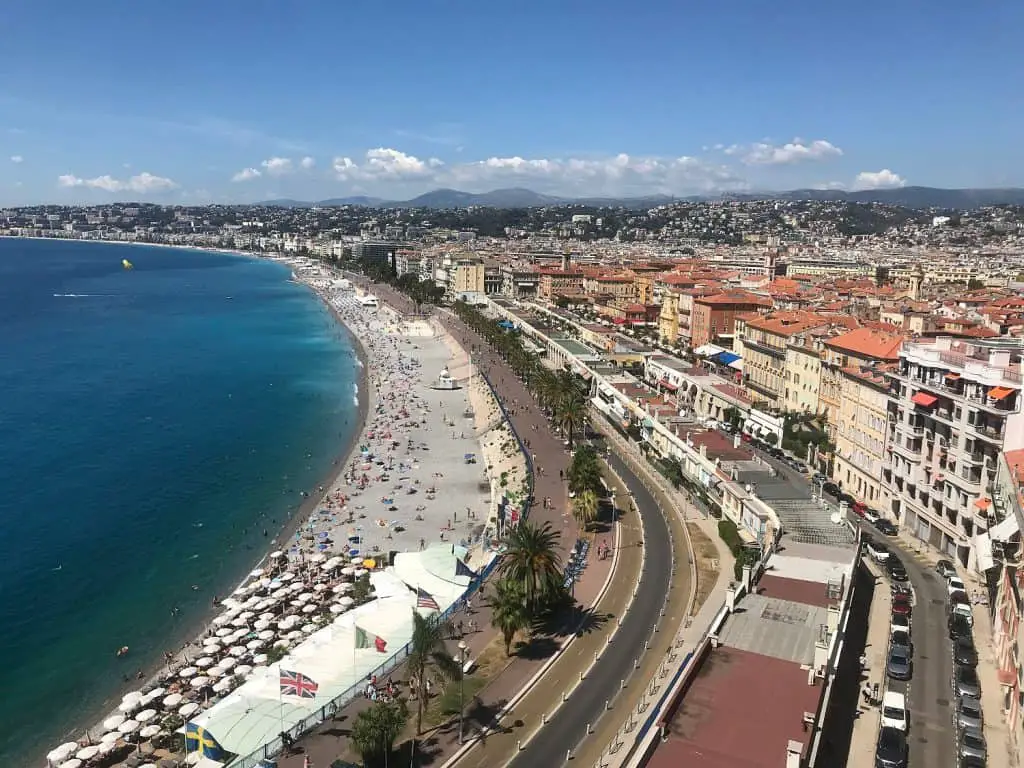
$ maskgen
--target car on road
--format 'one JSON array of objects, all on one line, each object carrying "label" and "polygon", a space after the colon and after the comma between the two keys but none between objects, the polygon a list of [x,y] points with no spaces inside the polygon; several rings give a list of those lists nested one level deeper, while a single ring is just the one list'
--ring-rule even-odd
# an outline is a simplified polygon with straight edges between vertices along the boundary
[{"label": "car on road", "polygon": [[888,549],[883,545],[868,538],[865,542],[865,548],[869,556],[877,563],[884,563],[891,555]]},{"label": "car on road", "polygon": [[949,616],[947,623],[949,634],[949,639],[954,640],[960,638],[973,639],[972,626],[961,616],[953,614]]},{"label": "car on road", "polygon": [[973,626],[973,611],[969,599],[965,593],[961,592],[953,592],[950,596],[947,606],[949,614],[963,617],[968,624]]},{"label": "car on road", "polygon": [[909,631],[903,630],[892,630],[890,637],[890,642],[892,646],[904,646],[912,656],[913,649]]},{"label": "car on road", "polygon": [[984,759],[987,757],[987,745],[984,736],[980,730],[972,728],[968,728],[961,731],[959,741],[958,748],[959,756],[964,757],[969,756]]},{"label": "car on road", "polygon": [[908,757],[908,746],[905,733],[897,728],[889,727],[882,727],[879,732],[875,756],[875,768],[906,768]]},{"label": "car on road", "polygon": [[889,574],[891,579],[895,582],[900,583],[906,583],[909,579],[908,573],[902,563],[898,561],[894,561],[892,564],[888,565]]},{"label": "car on road", "polygon": [[966,594],[966,586],[962,579],[956,576],[952,576],[947,579],[947,594],[951,595],[955,592],[962,592]]},{"label": "car on road", "polygon": [[986,759],[969,755],[961,755],[958,764],[958,768],[987,768],[987,764]]},{"label": "car on road", "polygon": [[838,497],[841,492],[839,487],[836,483],[832,482],[825,482],[822,486],[822,490],[826,493],[834,497]]},{"label": "car on road", "polygon": [[886,691],[883,697],[881,711],[881,721],[882,727],[891,727],[903,732],[908,731],[909,715],[906,706],[905,694],[893,691]]},{"label": "car on road", "polygon": [[911,622],[909,617],[905,615],[893,614],[892,613],[890,621],[890,633],[893,633],[897,631],[903,631],[909,634],[911,627]]},{"label": "car on road", "polygon": [[969,667],[976,667],[978,662],[978,656],[972,639],[968,637],[958,637],[953,641],[952,648],[952,654],[954,663],[958,665]]},{"label": "car on road", "polygon": [[979,698],[981,694],[980,687],[980,683],[975,669],[967,666],[957,665],[954,670],[952,685],[954,694],[959,697],[969,696]]},{"label": "car on road", "polygon": [[881,516],[874,510],[870,508],[864,508],[862,516],[867,522],[873,524],[871,525],[876,525],[881,518]]},{"label": "car on road", "polygon": [[892,599],[891,610],[893,615],[897,615],[910,616],[912,612],[912,606],[909,597],[905,595],[895,595]]},{"label": "car on road", "polygon": [[983,728],[983,717],[981,700],[973,697],[965,696],[957,700],[955,714],[954,716],[958,730],[972,728],[980,730]]},{"label": "car on road", "polygon": [[881,518],[874,523],[875,528],[885,535],[890,536],[894,536],[898,535],[898,528],[891,521]]},{"label": "car on road", "polygon": [[952,562],[948,560],[940,560],[936,565],[936,570],[944,579],[948,579],[952,576],[956,576],[956,571]]},{"label": "car on road", "polygon": [[886,671],[888,677],[895,680],[904,681],[910,680],[912,676],[912,662],[909,649],[904,646],[894,644],[890,646],[889,655],[887,662]]}]

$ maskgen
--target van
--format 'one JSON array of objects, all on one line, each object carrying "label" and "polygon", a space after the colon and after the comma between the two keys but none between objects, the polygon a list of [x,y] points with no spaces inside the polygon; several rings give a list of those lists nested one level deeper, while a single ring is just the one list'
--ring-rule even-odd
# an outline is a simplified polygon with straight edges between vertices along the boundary
[{"label": "van", "polygon": [[908,731],[908,722],[909,718],[904,694],[893,691],[886,691],[883,696],[881,711],[881,727],[892,727],[904,732]]}]

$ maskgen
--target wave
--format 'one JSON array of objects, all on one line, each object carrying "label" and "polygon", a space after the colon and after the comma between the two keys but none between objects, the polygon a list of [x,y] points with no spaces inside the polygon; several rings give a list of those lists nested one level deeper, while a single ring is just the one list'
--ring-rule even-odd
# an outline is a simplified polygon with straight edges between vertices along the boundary
[{"label": "wave", "polygon": [[113,295],[111,294],[87,294],[65,293],[54,293],[53,297],[79,298],[88,297],[108,297]]}]

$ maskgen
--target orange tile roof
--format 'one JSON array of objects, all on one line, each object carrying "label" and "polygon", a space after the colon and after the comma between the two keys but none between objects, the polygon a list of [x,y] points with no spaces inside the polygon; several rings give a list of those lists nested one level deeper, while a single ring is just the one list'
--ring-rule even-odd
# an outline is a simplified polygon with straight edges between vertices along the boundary
[{"label": "orange tile roof", "polygon": [[705,296],[695,299],[696,303],[715,305],[747,305],[767,307],[772,306],[772,302],[769,298],[753,294],[743,291],[728,291],[730,292],[720,293]]},{"label": "orange tile roof", "polygon": [[899,360],[899,351],[904,339],[902,335],[865,327],[854,330],[828,340],[824,343],[829,347],[853,353],[864,358],[882,360]]}]

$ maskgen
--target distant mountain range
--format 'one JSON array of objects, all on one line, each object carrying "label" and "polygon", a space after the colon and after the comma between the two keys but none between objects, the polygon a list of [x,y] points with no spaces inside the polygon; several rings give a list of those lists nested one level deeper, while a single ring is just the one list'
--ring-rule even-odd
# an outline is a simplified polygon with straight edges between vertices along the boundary
[{"label": "distant mountain range", "polygon": [[477,206],[500,208],[523,208],[573,204],[594,207],[650,208],[676,201],[745,200],[804,200],[884,203],[918,209],[931,208],[966,210],[996,204],[1024,205],[1024,188],[948,189],[915,186],[889,189],[854,191],[803,189],[790,191],[681,197],[662,195],[628,198],[564,198],[541,194],[525,188],[499,189],[484,193],[472,193],[451,189],[438,189],[405,201],[392,201],[366,196],[335,198],[314,202],[281,199],[259,202],[260,206],[307,207],[358,206],[376,208],[422,208],[441,209]]}]

